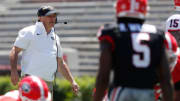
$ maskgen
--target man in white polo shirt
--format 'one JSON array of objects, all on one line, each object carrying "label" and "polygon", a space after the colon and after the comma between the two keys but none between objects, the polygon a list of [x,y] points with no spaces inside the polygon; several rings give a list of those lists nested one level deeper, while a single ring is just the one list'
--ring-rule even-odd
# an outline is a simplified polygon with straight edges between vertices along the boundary
[{"label": "man in white polo shirt", "polygon": [[[21,76],[34,75],[39,77],[46,81],[50,90],[52,91],[53,89],[53,85],[52,83],[53,81],[57,70],[71,83],[73,91],[76,93],[78,92],[78,85],[71,74],[69,68],[62,58],[62,49],[60,43],[59,37],[55,34],[54,29],[54,25],[56,24],[57,18],[57,13],[53,7],[49,6],[44,6],[40,8],[39,8],[37,13],[38,17],[38,22],[34,25],[26,27],[20,30],[13,47],[10,53],[11,74],[11,80],[14,85],[18,84],[19,78],[17,70],[17,66],[18,54],[22,51],[21,71]],[[58,65],[58,70],[57,68]]]}]

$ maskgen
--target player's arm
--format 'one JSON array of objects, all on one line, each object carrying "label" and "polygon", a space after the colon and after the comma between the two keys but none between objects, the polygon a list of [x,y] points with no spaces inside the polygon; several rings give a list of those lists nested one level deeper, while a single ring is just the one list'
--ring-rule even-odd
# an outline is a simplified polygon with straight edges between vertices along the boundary
[{"label": "player's arm", "polygon": [[101,40],[100,47],[101,51],[100,58],[99,63],[100,61],[99,68],[96,80],[96,93],[94,95],[94,99],[92,100],[97,101],[102,101],[103,97],[104,97],[104,93],[108,86],[109,82],[109,78],[110,72],[112,65],[112,57],[111,50],[112,52],[111,48],[111,44],[104,40],[102,42]]},{"label": "player's arm", "polygon": [[17,67],[18,55],[22,50],[22,49],[15,46],[14,45],[10,52],[9,56],[11,69],[11,80],[14,86],[15,85],[18,83],[19,79],[19,77]]},{"label": "player's arm", "polygon": [[58,57],[57,59],[58,61],[58,70],[63,76],[64,78],[65,76],[65,80],[66,79],[71,83],[72,87],[72,88],[76,95],[78,93],[79,87],[72,75],[67,64],[66,63],[63,59],[63,58]]},{"label": "player's arm", "polygon": [[163,54],[162,52],[161,62],[159,68],[157,69],[157,73],[159,77],[160,83],[162,89],[163,95],[163,101],[173,101],[173,86],[170,73],[169,66],[167,58],[164,47],[163,48],[162,50]]}]

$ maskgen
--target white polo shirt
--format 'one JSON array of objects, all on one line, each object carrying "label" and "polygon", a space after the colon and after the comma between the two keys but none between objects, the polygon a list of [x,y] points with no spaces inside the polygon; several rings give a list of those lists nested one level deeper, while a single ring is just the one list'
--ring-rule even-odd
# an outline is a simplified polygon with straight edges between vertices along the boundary
[{"label": "white polo shirt", "polygon": [[40,22],[38,22],[34,25],[26,27],[19,31],[18,37],[17,37],[15,42],[14,45],[15,46],[23,49],[22,55],[21,66],[21,75],[28,74],[37,76],[47,81],[53,81],[54,79],[54,74],[57,68],[57,62],[56,58],[57,56],[57,52],[56,41],[58,44],[58,57],[62,57],[62,49],[60,43],[59,37],[55,34],[54,29],[53,27],[51,31],[48,35],[45,29],[43,24]]}]

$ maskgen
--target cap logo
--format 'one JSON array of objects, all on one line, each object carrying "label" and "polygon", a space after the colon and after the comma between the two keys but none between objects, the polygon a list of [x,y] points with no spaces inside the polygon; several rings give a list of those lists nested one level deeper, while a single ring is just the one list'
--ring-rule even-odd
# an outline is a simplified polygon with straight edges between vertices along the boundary
[{"label": "cap logo", "polygon": [[54,40],[54,37],[52,35],[51,39]]},{"label": "cap logo", "polygon": [[42,9],[44,10],[49,8],[50,9],[54,9],[50,6],[44,6]]}]

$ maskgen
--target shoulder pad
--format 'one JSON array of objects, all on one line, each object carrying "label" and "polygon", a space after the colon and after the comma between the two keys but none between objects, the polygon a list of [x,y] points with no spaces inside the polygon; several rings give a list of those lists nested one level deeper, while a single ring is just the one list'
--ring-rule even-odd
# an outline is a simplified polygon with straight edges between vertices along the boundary
[{"label": "shoulder pad", "polygon": [[163,30],[158,28],[154,25],[147,24],[143,24],[141,32],[145,32],[155,34],[163,34],[164,36],[164,31]]},{"label": "shoulder pad", "polygon": [[113,32],[117,27],[117,25],[115,24],[105,24],[99,28],[97,35],[97,37],[100,37],[104,35],[109,35],[113,33]]},{"label": "shoulder pad", "polygon": [[108,30],[116,28],[118,26],[115,24],[104,24],[104,29]]},{"label": "shoulder pad", "polygon": [[141,32],[156,33],[157,33],[157,30],[156,26],[148,24],[143,24],[142,27]]}]

